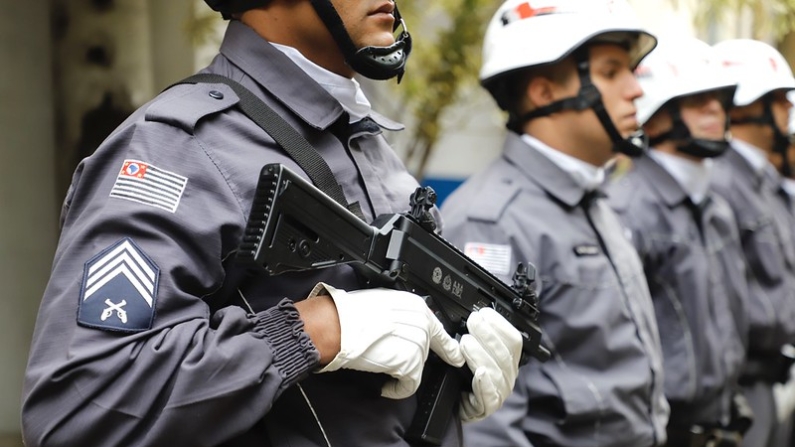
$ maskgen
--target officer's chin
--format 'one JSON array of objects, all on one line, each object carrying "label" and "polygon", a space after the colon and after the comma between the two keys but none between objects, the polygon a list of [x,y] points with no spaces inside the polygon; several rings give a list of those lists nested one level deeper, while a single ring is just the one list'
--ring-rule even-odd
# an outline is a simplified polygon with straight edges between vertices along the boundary
[{"label": "officer's chin", "polygon": [[374,32],[369,35],[359,43],[358,48],[368,47],[388,47],[392,45],[396,42],[396,39],[390,28],[389,31]]}]

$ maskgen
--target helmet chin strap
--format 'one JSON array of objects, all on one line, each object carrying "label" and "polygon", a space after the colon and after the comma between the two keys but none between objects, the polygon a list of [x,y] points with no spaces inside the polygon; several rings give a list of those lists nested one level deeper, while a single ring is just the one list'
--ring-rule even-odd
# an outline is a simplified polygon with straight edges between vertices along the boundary
[{"label": "helmet chin strap", "polygon": [[508,124],[509,129],[520,132],[523,124],[538,117],[547,116],[565,110],[573,110],[580,111],[588,109],[593,109],[602,126],[610,138],[613,144],[613,151],[633,157],[641,155],[648,142],[644,133],[640,129],[627,138],[622,137],[609,115],[602,100],[602,96],[598,89],[593,83],[590,74],[589,52],[587,47],[581,47],[573,53],[577,68],[580,83],[580,87],[577,96],[562,99],[529,112],[519,117],[511,117]]},{"label": "helmet chin strap", "polygon": [[782,163],[781,174],[788,178],[792,176],[792,171],[788,154],[788,150],[790,143],[790,139],[779,128],[776,124],[773,116],[772,107],[773,100],[772,95],[768,94],[762,97],[763,109],[763,113],[759,116],[736,119],[731,119],[731,124],[751,124],[766,125],[772,128],[774,135],[774,139],[772,147],[772,151],[779,154],[782,158]]},{"label": "helmet chin strap", "polygon": [[396,5],[394,11],[395,23],[393,32],[402,26],[402,32],[393,44],[385,47],[369,46],[361,48],[357,48],[347,31],[342,20],[330,0],[310,0],[317,13],[328,29],[344,56],[347,64],[356,72],[368,78],[378,80],[385,80],[396,77],[399,83],[405,71],[405,65],[412,48],[412,41],[405,24]]},{"label": "helmet chin strap", "polygon": [[[669,140],[675,142],[677,150],[685,154],[700,158],[712,158],[722,155],[728,149],[729,145],[727,138],[717,140],[694,138],[692,134],[682,118],[678,104],[674,101],[667,104],[665,108],[672,118],[673,124],[670,130],[650,139],[649,146],[654,147],[665,141]],[[725,129],[729,123],[727,114]]]}]

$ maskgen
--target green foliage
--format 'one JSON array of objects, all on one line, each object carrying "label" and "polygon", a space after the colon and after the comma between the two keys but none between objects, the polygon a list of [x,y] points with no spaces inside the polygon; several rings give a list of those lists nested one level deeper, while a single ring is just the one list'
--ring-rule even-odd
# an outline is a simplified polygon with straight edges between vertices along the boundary
[{"label": "green foliage", "polygon": [[197,12],[194,9],[195,4],[194,0],[187,0],[193,13],[190,17],[183,25],[183,29],[193,45],[197,48],[208,45],[219,46],[221,41],[218,41],[216,30],[219,26],[219,22],[223,21],[220,14],[202,5]]},{"label": "green foliage", "polygon": [[763,39],[768,36],[778,39],[791,32],[795,31],[795,0],[701,0],[697,3],[696,16],[696,25],[700,27],[710,23],[725,23],[731,13],[738,14],[744,11],[752,13],[754,38]]},{"label": "green foliage", "polygon": [[400,2],[401,13],[405,16],[414,40],[414,48],[406,77],[395,93],[403,102],[403,107],[416,120],[406,160],[419,159],[415,175],[421,179],[428,159],[442,132],[441,118],[445,111],[459,99],[462,92],[477,85],[477,76],[481,60],[481,44],[486,25],[500,4],[501,0],[436,0],[432,2],[425,0],[404,0]]}]

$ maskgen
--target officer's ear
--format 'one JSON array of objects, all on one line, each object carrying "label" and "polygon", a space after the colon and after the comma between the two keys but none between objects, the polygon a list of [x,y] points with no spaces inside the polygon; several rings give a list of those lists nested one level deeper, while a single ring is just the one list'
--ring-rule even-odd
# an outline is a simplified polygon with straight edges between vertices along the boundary
[{"label": "officer's ear", "polygon": [[573,59],[569,57],[558,63],[551,65],[537,68],[530,73],[530,77],[526,85],[525,94],[529,107],[533,109],[546,106],[559,100],[572,96],[576,96],[578,87],[571,84],[577,79],[575,65]]},{"label": "officer's ear", "polygon": [[729,111],[729,115],[732,120],[739,120],[741,121],[748,118],[758,116],[762,114],[764,110],[764,106],[762,100],[757,100],[745,106],[733,106]]},{"label": "officer's ear", "polygon": [[531,110],[546,106],[555,101],[555,86],[552,80],[543,76],[537,76],[528,81],[525,93],[527,104]]},{"label": "officer's ear", "polygon": [[673,124],[670,113],[664,108],[662,108],[655,112],[643,125],[644,132],[648,137],[653,138],[658,136],[661,134],[670,130]]}]

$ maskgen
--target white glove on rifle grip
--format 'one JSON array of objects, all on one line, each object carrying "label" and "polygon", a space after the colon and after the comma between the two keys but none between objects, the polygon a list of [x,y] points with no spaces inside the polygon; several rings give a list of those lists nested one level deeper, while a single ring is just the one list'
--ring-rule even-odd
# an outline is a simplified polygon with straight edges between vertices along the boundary
[{"label": "white glove on rifle grip", "polygon": [[780,423],[784,423],[792,414],[795,409],[795,365],[790,369],[789,378],[785,384],[777,383],[773,385],[773,392],[777,418]]},{"label": "white glove on rifle grip", "polygon": [[468,367],[473,372],[472,391],[461,396],[460,418],[465,422],[476,421],[487,417],[500,408],[512,391],[518,374],[519,362],[522,352],[523,340],[520,332],[492,308],[483,308],[470,315],[467,321],[468,334],[463,335],[460,340],[460,345]]},{"label": "white glove on rifle grip", "polygon": [[465,363],[458,342],[447,334],[442,324],[434,315],[422,298],[410,292],[379,288],[347,292],[319,282],[310,294],[310,298],[319,294],[325,289],[334,301],[339,317],[341,332],[341,350],[332,361],[318,372],[322,373],[345,369],[387,374],[394,377],[382,387],[382,396],[395,399],[407,398],[416,392],[419,386],[425,361],[431,349],[444,361],[455,366],[461,366]]}]

